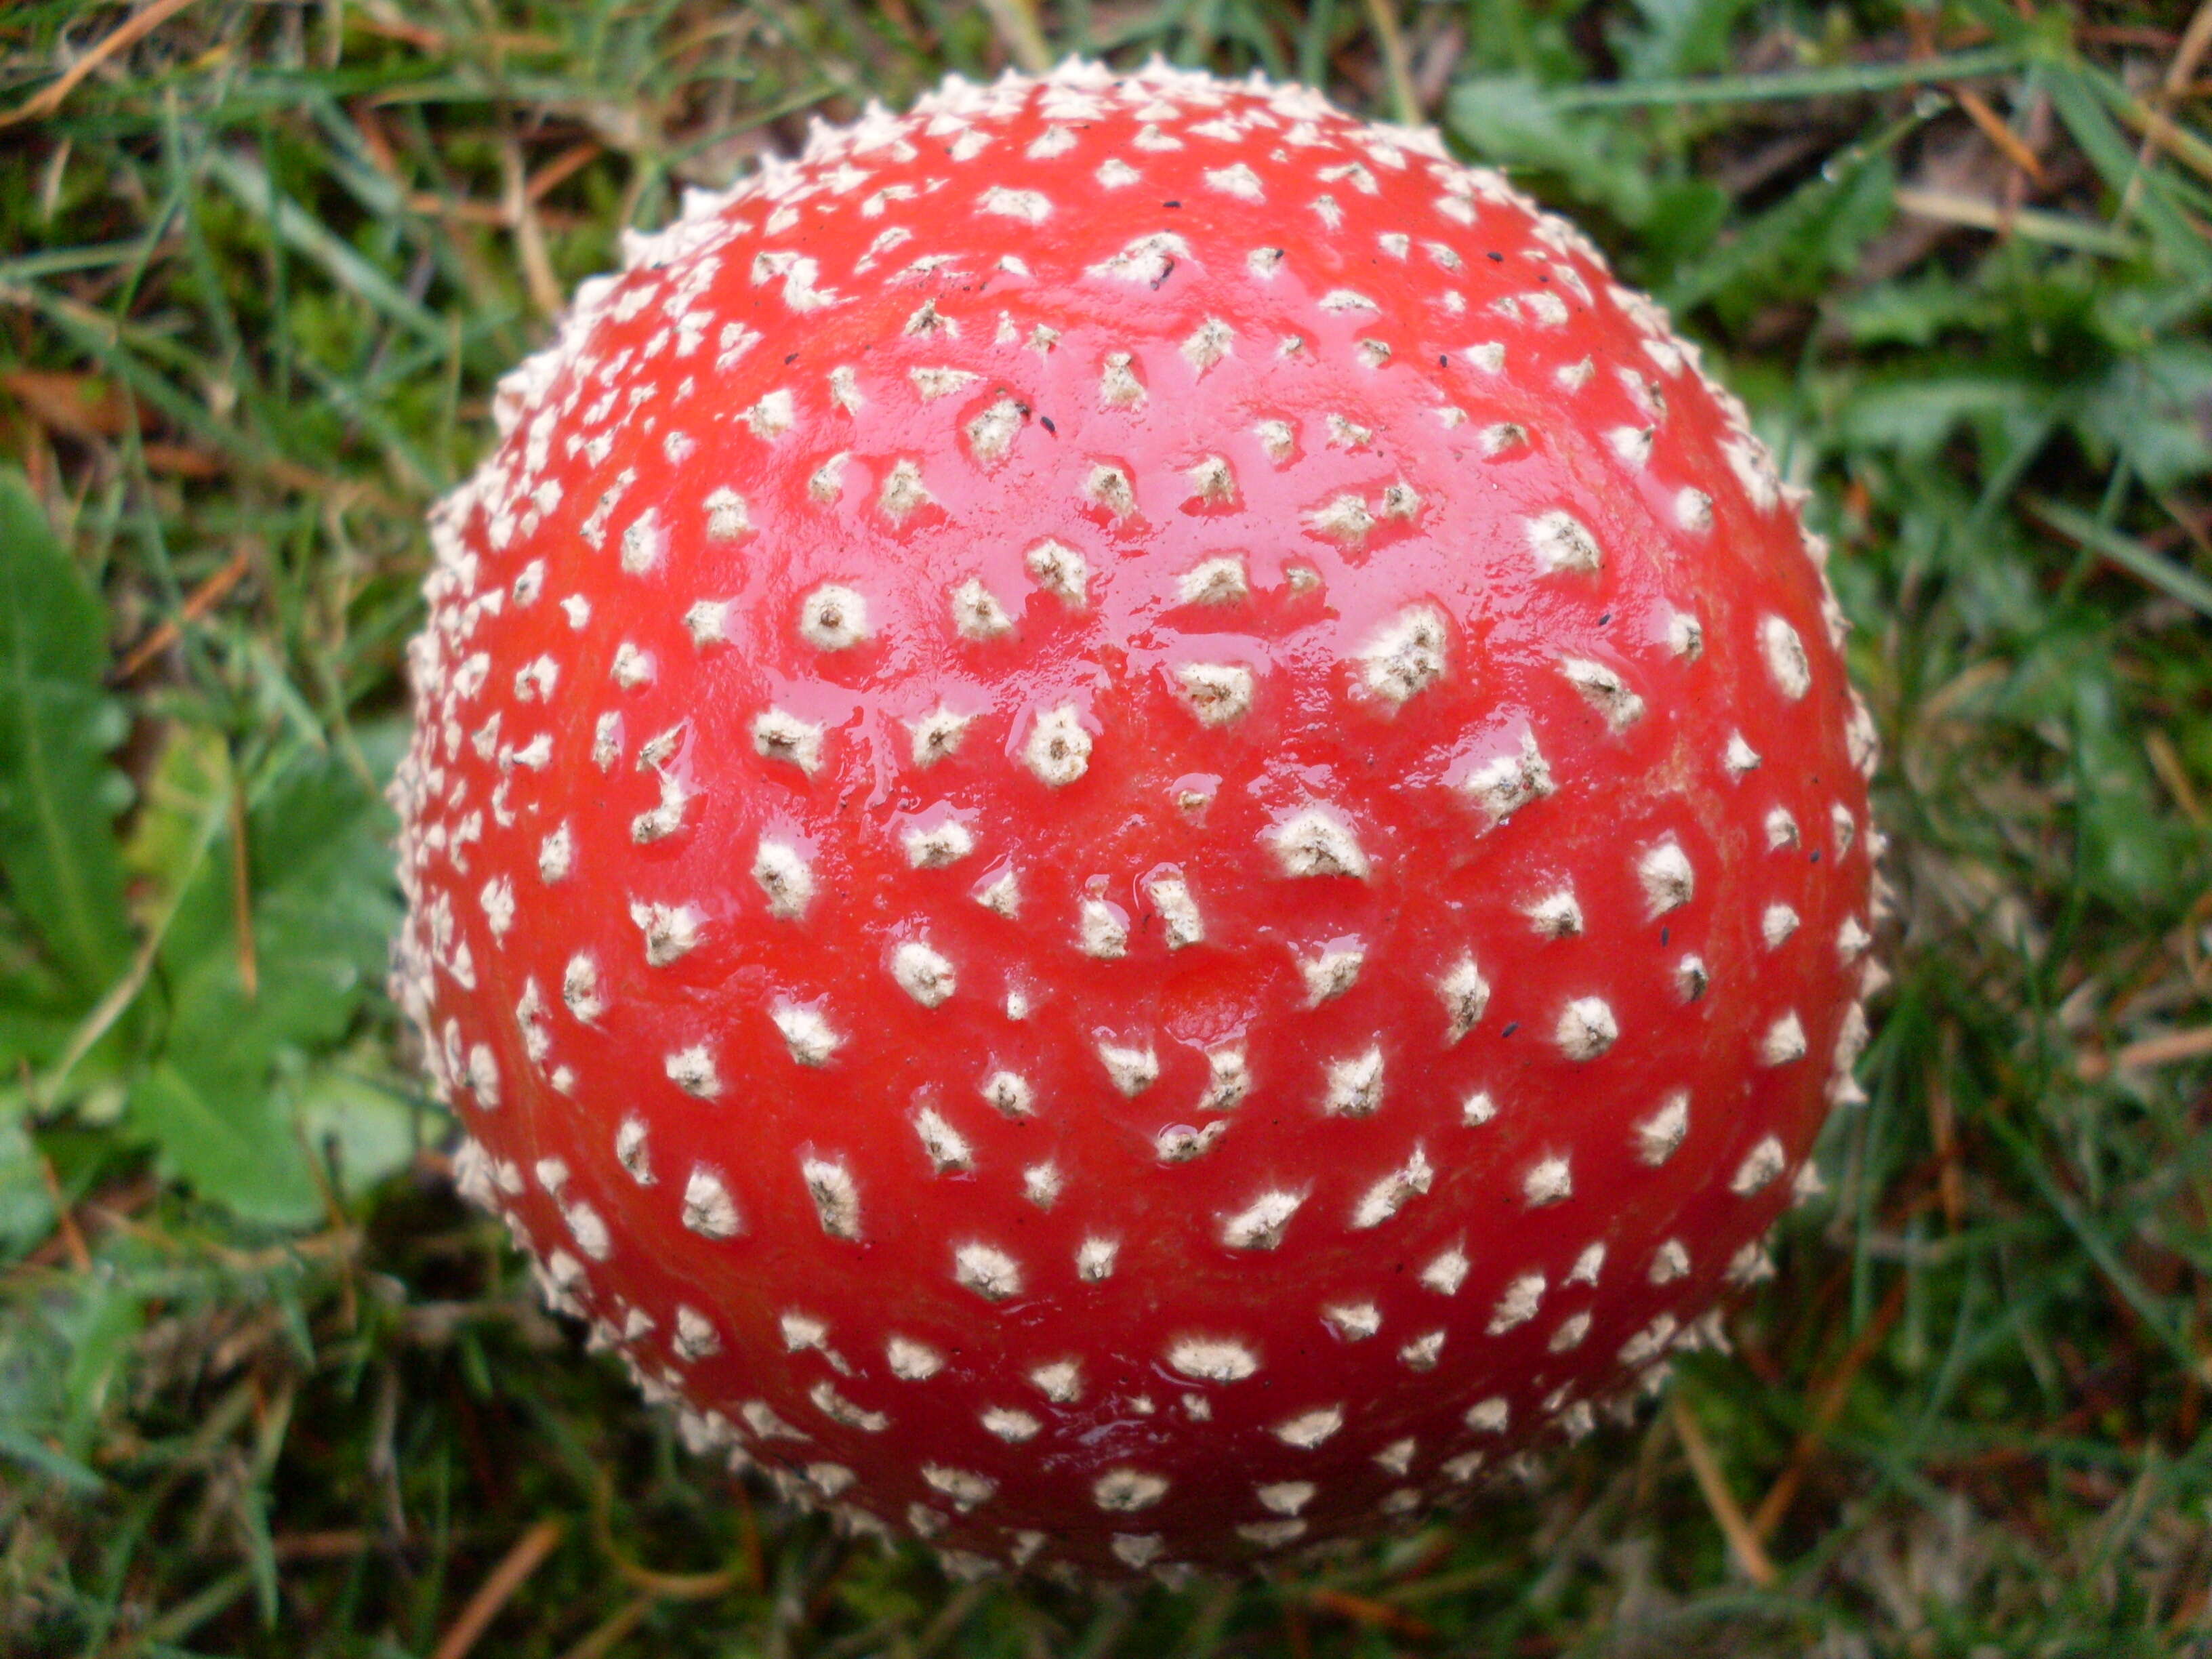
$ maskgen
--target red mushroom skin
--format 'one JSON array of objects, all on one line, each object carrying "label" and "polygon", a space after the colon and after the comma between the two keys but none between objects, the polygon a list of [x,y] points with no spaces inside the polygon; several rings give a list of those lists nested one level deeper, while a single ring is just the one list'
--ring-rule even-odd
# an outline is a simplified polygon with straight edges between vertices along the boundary
[{"label": "red mushroom skin", "polygon": [[467,1130],[462,1184],[507,1220],[555,1304],[586,1321],[687,1430],[860,1529],[929,1540],[957,1573],[1036,1565],[1109,1573],[1244,1564],[1421,1511],[1633,1393],[1747,1279],[1867,1036],[1873,733],[1847,681],[1823,552],[1738,404],[1576,230],[1418,132],[1358,123],[1304,89],[1077,65],[1045,78],[947,83],[905,117],[877,111],[628,246],[623,273],[586,283],[556,344],[501,386],[497,451],[434,515],[429,623],[413,646],[417,734],[396,787],[409,915],[396,983]]}]

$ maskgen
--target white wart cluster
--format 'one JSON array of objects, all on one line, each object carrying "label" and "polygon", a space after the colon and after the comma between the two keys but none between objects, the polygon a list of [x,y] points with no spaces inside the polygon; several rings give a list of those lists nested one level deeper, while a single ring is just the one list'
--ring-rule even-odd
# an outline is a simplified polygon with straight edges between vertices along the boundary
[{"label": "white wart cluster", "polygon": [[1047,79],[947,84],[904,117],[877,111],[626,246],[623,271],[585,284],[557,342],[500,386],[497,452],[434,516],[428,624],[412,646],[416,737],[395,785],[409,912],[394,980],[439,1088],[466,1121],[460,1183],[506,1219],[550,1297],[681,1413],[685,1434],[864,1532],[927,1540],[951,1571],[1153,1571],[1252,1560],[1421,1512],[1654,1382],[1674,1349],[1716,1338],[1715,1297],[1766,1271],[1761,1243],[1867,1040],[1878,838],[1866,818],[1873,728],[1844,679],[1824,554],[1739,405],[1577,232],[1417,131],[1357,124],[1301,89],[1072,65]]}]

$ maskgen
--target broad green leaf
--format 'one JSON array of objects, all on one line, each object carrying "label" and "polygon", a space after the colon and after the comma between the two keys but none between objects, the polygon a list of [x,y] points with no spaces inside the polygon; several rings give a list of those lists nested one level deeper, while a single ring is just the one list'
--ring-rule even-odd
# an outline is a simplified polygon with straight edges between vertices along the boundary
[{"label": "broad green leaf", "polygon": [[1900,344],[1920,348],[1930,345],[1946,330],[1985,321],[1992,308],[1985,297],[1960,285],[1950,274],[1939,269],[1875,286],[1840,299],[1831,309],[1831,316],[1855,342],[1862,345]]},{"label": "broad green leaf", "polygon": [[166,908],[168,898],[185,890],[228,814],[229,757],[222,733],[210,726],[180,720],[169,726],[160,751],[145,775],[143,805],[134,816],[120,853],[133,889],[163,896],[143,908],[156,913]]},{"label": "broad green leaf", "polygon": [[1654,185],[1650,215],[1640,229],[1644,242],[1635,262],[1641,278],[1650,287],[1662,287],[1675,280],[1676,272],[1707,256],[1726,222],[1732,204],[1719,185],[1704,179],[1686,178]]},{"label": "broad green leaf", "polygon": [[1862,246],[1886,226],[1893,214],[1896,171],[1886,150],[1873,150],[1835,165],[1747,224],[1671,283],[1662,297],[1679,311],[1711,301],[1726,311],[1749,312],[1781,298],[1816,299],[1831,286],[1834,274],[1851,268]]},{"label": "broad green leaf", "polygon": [[416,1103],[336,1065],[319,1067],[285,1095],[286,1103],[307,1144],[331,1164],[342,1192],[358,1194],[409,1165],[421,1143]]},{"label": "broad green leaf", "polygon": [[2168,340],[2116,364],[2086,407],[2077,428],[2096,446],[2124,453],[2136,475],[2154,489],[2166,490],[2212,471],[2212,349],[2191,340]]},{"label": "broad green leaf", "polygon": [[144,1074],[132,1090],[132,1125],[159,1145],[166,1170],[205,1196],[219,1200],[248,1219],[278,1224],[305,1224],[319,1212],[321,1205],[303,1144],[274,1105],[267,1084],[246,1074],[208,1072],[191,1076],[174,1064],[162,1063]]},{"label": "broad green leaf", "polygon": [[248,814],[247,860],[256,984],[249,994],[235,924],[232,852],[227,831],[192,872],[161,950],[162,1029],[157,1060],[132,1091],[133,1123],[159,1145],[165,1162],[204,1193],[262,1221],[307,1220],[316,1207],[301,1124],[273,1076],[280,1062],[295,1068],[342,1036],[381,972],[398,913],[385,804],[337,757],[306,752],[283,765]]},{"label": "broad green leaf", "polygon": [[1908,457],[1924,459],[1948,441],[1962,424],[1984,420],[2029,416],[2047,404],[2051,394],[2040,385],[2008,376],[1923,373],[1861,386],[1843,411],[1838,423],[1842,435],[1853,444],[1893,449]]},{"label": "broad green leaf", "polygon": [[27,921],[7,902],[7,894],[0,890],[0,1073],[19,1077],[25,1064],[34,1072],[63,1048],[82,1017],[85,998],[44,952]]},{"label": "broad green leaf", "polygon": [[105,759],[124,732],[124,716],[100,684],[106,660],[106,622],[103,605],[53,534],[22,476],[0,471],[0,867],[15,907],[82,1002],[89,1003],[123,969],[131,945],[112,819],[125,800],[122,781]]}]

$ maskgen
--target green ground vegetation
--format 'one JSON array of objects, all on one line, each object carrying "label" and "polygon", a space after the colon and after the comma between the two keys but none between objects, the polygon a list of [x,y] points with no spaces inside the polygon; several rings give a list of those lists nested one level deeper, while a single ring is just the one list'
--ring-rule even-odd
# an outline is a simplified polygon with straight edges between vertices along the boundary
[{"label": "green ground vegetation", "polygon": [[[2212,1652],[2212,4],[2036,0],[163,0],[138,7],[21,0],[0,12],[0,1650],[28,1655],[556,1656],[1661,1654],[2116,1656]],[[855,1548],[700,1459],[537,1304],[514,1255],[451,1191],[448,1120],[425,1096],[381,982],[396,908],[380,789],[404,730],[401,659],[427,558],[422,512],[483,449],[492,380],[546,335],[562,295],[695,184],[723,185],[825,116],[1068,50],[1309,80],[1355,108],[1425,119],[1575,216],[1708,348],[1814,504],[1887,750],[1878,793],[1899,902],[1864,1104],[1834,1119],[1820,1157],[1828,1190],[1785,1224],[1779,1276],[1731,1317],[1735,1352],[1688,1360],[1666,1409],[1553,1459],[1539,1480],[1303,1577],[1085,1595],[1033,1585],[951,1586],[922,1555]]]}]

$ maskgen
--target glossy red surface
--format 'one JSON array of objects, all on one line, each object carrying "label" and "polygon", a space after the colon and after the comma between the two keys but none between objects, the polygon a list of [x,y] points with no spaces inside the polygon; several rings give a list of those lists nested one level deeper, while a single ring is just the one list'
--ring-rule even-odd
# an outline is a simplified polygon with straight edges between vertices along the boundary
[{"label": "glossy red surface", "polygon": [[[1571,230],[1401,133],[1358,126],[1304,95],[1166,76],[951,88],[908,119],[878,117],[647,240],[503,396],[501,449],[440,515],[431,624],[417,645],[419,737],[400,785],[411,909],[401,985],[474,1138],[463,1171],[543,1263],[549,1288],[686,1407],[694,1439],[726,1439],[853,1522],[933,1538],[957,1570],[1058,1559],[1095,1569],[1248,1560],[1425,1505],[1634,1383],[1756,1254],[1856,1050],[1869,879],[1863,728],[1831,638],[1818,553],[1734,404]],[[1549,789],[1494,790],[1534,747]],[[915,726],[945,711],[966,723],[930,752]]]}]

